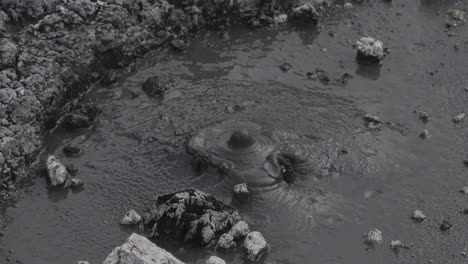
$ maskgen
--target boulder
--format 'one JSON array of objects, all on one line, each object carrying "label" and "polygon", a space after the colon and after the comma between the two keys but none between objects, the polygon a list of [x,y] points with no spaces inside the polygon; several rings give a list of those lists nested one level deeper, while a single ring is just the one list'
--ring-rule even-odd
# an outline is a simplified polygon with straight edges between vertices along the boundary
[{"label": "boulder", "polygon": [[122,246],[116,247],[103,263],[104,264],[159,264],[163,263],[180,264],[185,264],[179,260],[170,253],[153,243],[146,238],[140,235],[133,233],[126,241]]},{"label": "boulder", "polygon": [[133,210],[129,210],[122,219],[120,223],[123,225],[134,225],[139,224],[142,218],[141,217],[137,212]]},{"label": "boulder", "polygon": [[227,233],[226,233],[222,235],[221,236],[218,241],[216,246],[217,248],[226,249],[224,250],[235,248],[237,245],[235,241],[233,236]]},{"label": "boulder", "polygon": [[233,226],[229,232],[230,235],[235,239],[239,239],[244,237],[250,232],[249,225],[244,221],[239,221]]},{"label": "boulder", "polygon": [[258,261],[263,255],[269,251],[269,246],[261,233],[257,231],[253,231],[255,232],[250,232],[246,237],[243,243],[243,247],[246,254],[248,258],[252,261]]},{"label": "boulder", "polygon": [[50,180],[51,187],[54,187],[65,184],[69,176],[68,172],[66,168],[55,156],[51,155],[52,156],[49,156],[46,163],[48,175]]}]

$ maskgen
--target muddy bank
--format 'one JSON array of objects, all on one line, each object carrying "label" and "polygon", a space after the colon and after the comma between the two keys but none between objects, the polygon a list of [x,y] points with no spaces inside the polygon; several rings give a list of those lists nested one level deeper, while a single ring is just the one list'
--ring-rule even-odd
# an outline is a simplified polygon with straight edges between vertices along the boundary
[{"label": "muddy bank", "polygon": [[[202,1],[172,1],[116,0],[101,1],[83,0],[76,1],[60,0],[37,1],[33,0],[8,0],[0,2],[0,126],[0,200],[6,199],[7,194],[15,190],[14,182],[26,175],[30,166],[40,149],[44,132],[55,127],[59,118],[74,108],[72,100],[83,94],[91,85],[100,81],[111,84],[119,72],[128,71],[128,66],[138,57],[155,48],[168,45],[178,50],[185,50],[189,44],[189,37],[208,28],[219,30],[233,23],[245,23],[255,26],[264,26],[274,24],[276,15],[289,12],[293,18],[306,18],[315,22],[318,18],[320,9],[325,5],[325,1],[285,1],[278,4],[274,1]],[[303,2],[312,3],[306,11],[293,9]]]}]

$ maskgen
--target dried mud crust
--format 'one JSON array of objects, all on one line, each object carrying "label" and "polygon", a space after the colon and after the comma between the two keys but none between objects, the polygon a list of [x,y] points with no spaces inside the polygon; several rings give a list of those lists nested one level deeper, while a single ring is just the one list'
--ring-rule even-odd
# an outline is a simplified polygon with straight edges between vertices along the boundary
[{"label": "dried mud crust", "polygon": [[[187,44],[190,36],[211,27],[220,29],[230,24],[240,22],[252,23],[260,17],[272,17],[276,14],[289,10],[305,1],[283,1],[279,4],[271,4],[278,1],[237,0],[211,1],[113,0],[5,0],[0,2],[0,201],[4,200],[15,188],[13,183],[26,175],[42,144],[42,136],[46,130],[54,127],[62,112],[63,106],[87,90],[91,84],[105,78],[110,72],[121,70],[148,51],[164,45],[171,45],[177,49],[183,49]],[[318,8],[324,5],[323,1],[307,1]]]}]

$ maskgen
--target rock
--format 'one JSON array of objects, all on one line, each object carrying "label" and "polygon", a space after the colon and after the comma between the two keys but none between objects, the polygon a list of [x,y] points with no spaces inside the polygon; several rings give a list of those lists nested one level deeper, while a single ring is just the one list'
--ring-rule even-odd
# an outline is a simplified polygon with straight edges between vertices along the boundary
[{"label": "rock", "polygon": [[457,115],[453,118],[453,122],[455,123],[459,123],[464,120],[466,115],[464,114],[466,113],[462,113],[458,115]]},{"label": "rock", "polygon": [[163,96],[167,91],[173,88],[175,84],[175,80],[167,76],[162,75],[164,76],[152,76],[146,79],[142,86],[143,91],[147,94],[147,96],[151,98]]},{"label": "rock", "polygon": [[421,111],[417,113],[419,114],[419,117],[424,123],[425,123],[429,121],[430,117],[430,116],[427,112]]},{"label": "rock", "polygon": [[179,260],[170,253],[163,249],[159,247],[144,237],[140,235],[133,233],[122,246],[115,248],[112,252],[106,259],[103,264],[156,264],[164,263],[179,264],[185,264]]},{"label": "rock", "polygon": [[229,232],[229,233],[235,240],[240,239],[244,237],[250,232],[249,225],[244,221],[239,221],[233,226]]},{"label": "rock", "polygon": [[184,51],[188,49],[189,43],[181,39],[171,40],[171,46],[175,49],[179,51]]},{"label": "rock", "polygon": [[83,187],[85,183],[83,183],[85,182],[81,180],[76,178],[73,178],[69,181],[71,181],[70,187],[73,188],[79,188]]},{"label": "rock", "polygon": [[368,114],[367,114],[363,116],[363,118],[365,122],[374,123],[381,123],[381,122],[380,118],[374,115]]},{"label": "rock", "polygon": [[454,10],[449,10],[447,13],[451,19],[459,21],[464,21],[464,12],[460,10],[456,9],[452,9]]},{"label": "rock", "polygon": [[125,225],[135,225],[139,224],[142,218],[141,217],[137,212],[131,209],[125,215],[120,222],[120,224]]},{"label": "rock", "polygon": [[49,156],[46,163],[48,175],[50,180],[51,187],[54,187],[65,184],[69,176],[68,172],[65,166],[57,159],[53,155]]},{"label": "rock", "polygon": [[463,162],[466,167],[468,167],[468,158],[464,158],[466,159],[463,159]]},{"label": "rock", "polygon": [[226,264],[226,262],[222,259],[216,256],[211,256],[206,262],[206,264]]},{"label": "rock", "polygon": [[421,222],[425,220],[426,218],[426,217],[423,212],[419,210],[416,210],[412,213],[414,214],[410,217],[414,220],[418,222]]},{"label": "rock", "polygon": [[244,240],[243,244],[243,248],[248,258],[252,261],[258,261],[264,254],[268,252],[270,248],[265,239],[261,233],[257,231],[253,231],[248,234]]},{"label": "rock", "polygon": [[62,125],[66,128],[71,130],[88,128],[92,126],[96,120],[98,114],[98,110],[94,105],[90,104],[82,104],[77,107],[64,117],[62,121]]},{"label": "rock", "polygon": [[320,15],[312,3],[306,3],[292,9],[290,17],[291,16],[294,20],[298,20],[304,22],[311,22],[315,24],[317,23],[319,18],[320,18]]},{"label": "rock", "polygon": [[352,3],[348,2],[346,2],[343,7],[346,9],[352,9],[353,7]]},{"label": "rock", "polygon": [[282,14],[275,16],[274,19],[275,24],[282,24],[286,22],[287,22],[288,17],[289,16],[285,14]]},{"label": "rock", "polygon": [[210,227],[204,227],[201,231],[201,243],[203,246],[208,245],[215,239],[215,234],[212,228]]},{"label": "rock", "polygon": [[450,230],[453,226],[451,223],[446,220],[443,220],[439,227],[441,231],[446,231]]},{"label": "rock", "polygon": [[2,70],[9,67],[14,67],[16,64],[16,57],[18,53],[18,48],[16,44],[12,41],[6,38],[0,38],[0,70]]},{"label": "rock", "polygon": [[379,62],[385,57],[386,53],[382,42],[371,37],[363,37],[357,41],[357,43],[356,47],[358,52],[357,51],[357,56],[358,60],[364,62],[377,63]]},{"label": "rock", "polygon": [[466,195],[467,193],[468,195],[468,186],[465,186],[461,188],[460,191],[462,193]]},{"label": "rock", "polygon": [[62,151],[64,152],[62,153],[69,154],[76,154],[80,153],[81,149],[79,146],[72,143],[70,144],[69,144],[65,146],[64,147]]},{"label": "rock", "polygon": [[76,264],[91,264],[87,261],[77,261]]},{"label": "rock", "polygon": [[173,193],[159,196],[154,204],[149,209],[149,213],[144,216],[144,225],[151,228],[151,237],[157,237],[162,233],[183,241],[187,243],[196,242],[205,245],[211,243],[210,238],[214,240],[216,235],[220,235],[229,231],[235,223],[241,220],[237,210],[223,203],[212,195],[193,189],[188,189]]},{"label": "rock", "polygon": [[233,236],[227,233],[223,234],[222,234],[219,239],[216,246],[217,248],[226,249],[224,250],[235,248],[237,245],[235,241]]},{"label": "rock", "polygon": [[250,193],[248,189],[248,187],[246,183],[243,183],[241,184],[236,185],[233,187],[233,191],[234,199],[240,202],[245,202],[249,200]]},{"label": "rock", "polygon": [[279,67],[282,71],[287,72],[291,70],[292,69],[292,65],[288,63],[285,63],[279,66]]},{"label": "rock", "polygon": [[411,248],[409,246],[404,244],[399,240],[393,240],[392,242],[391,240],[390,246],[393,251],[397,252],[401,249],[407,249]]},{"label": "rock", "polygon": [[429,134],[428,130],[423,130],[419,135],[420,138],[424,140],[428,140],[430,138],[430,134]]},{"label": "rock", "polygon": [[375,228],[372,228],[367,234],[366,236],[365,243],[369,245],[378,245],[382,243],[383,242],[383,238],[382,233],[381,231]]}]

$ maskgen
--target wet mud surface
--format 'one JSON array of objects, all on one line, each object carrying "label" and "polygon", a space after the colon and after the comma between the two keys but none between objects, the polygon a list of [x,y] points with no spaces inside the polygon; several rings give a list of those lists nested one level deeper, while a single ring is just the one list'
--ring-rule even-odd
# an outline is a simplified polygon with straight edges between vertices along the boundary
[{"label": "wet mud surface", "polygon": [[[98,264],[116,246],[122,243],[134,229],[119,226],[120,219],[128,209],[144,210],[156,195],[194,187],[212,192],[229,203],[230,193],[216,185],[221,179],[217,170],[209,170],[199,177],[192,169],[192,156],[186,152],[185,144],[189,138],[206,128],[235,120],[264,121],[306,140],[335,140],[350,150],[354,163],[338,174],[328,177],[294,182],[286,187],[294,196],[274,195],[255,204],[238,206],[239,212],[252,228],[263,233],[272,248],[264,263],[309,263],[312,259],[318,263],[465,263],[467,216],[460,213],[466,206],[466,197],[457,190],[467,184],[463,159],[466,152],[466,123],[452,123],[452,117],[467,110],[467,80],[468,32],[463,24],[453,28],[446,28],[447,10],[455,8],[455,2],[426,1],[379,1],[357,4],[350,10],[336,9],[317,28],[286,25],[273,29],[233,28],[225,39],[215,32],[195,39],[185,53],[158,49],[141,60],[132,72],[119,78],[115,84],[97,87],[84,97],[86,102],[95,102],[100,111],[96,128],[72,132],[58,129],[46,137],[44,159],[52,153],[63,162],[79,168],[79,177],[87,183],[82,190],[47,190],[47,182],[40,171],[24,182],[19,197],[1,209],[0,216],[4,235],[0,237],[0,256],[22,263],[70,263],[83,259]],[[380,66],[358,66],[352,46],[362,35],[371,35],[382,41],[391,51]],[[210,249],[185,247],[183,254],[180,243],[154,240],[187,263],[201,263],[214,252]],[[148,97],[141,87],[143,82],[152,75],[168,75],[176,79],[176,84],[161,97]],[[374,248],[367,248],[362,234],[375,227],[382,231],[384,243]],[[368,113],[376,115],[384,122],[379,128],[368,127],[361,117]],[[81,153],[66,156],[61,149],[72,140],[80,143]],[[391,240],[400,240],[412,247],[395,254],[390,248]],[[421,209],[427,217],[421,224],[410,218],[415,209]],[[245,263],[240,254],[220,254],[231,263]],[[422,122],[415,111],[427,111],[431,116],[427,123]],[[445,220],[454,226],[444,233],[438,227]],[[432,135],[427,141],[418,136],[426,128]],[[308,201],[314,210],[304,210],[303,201]]]}]

